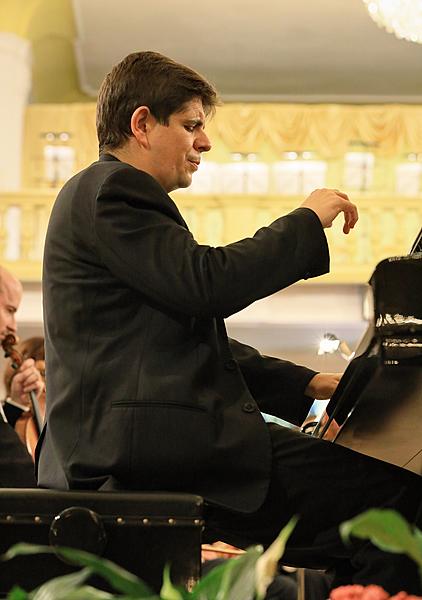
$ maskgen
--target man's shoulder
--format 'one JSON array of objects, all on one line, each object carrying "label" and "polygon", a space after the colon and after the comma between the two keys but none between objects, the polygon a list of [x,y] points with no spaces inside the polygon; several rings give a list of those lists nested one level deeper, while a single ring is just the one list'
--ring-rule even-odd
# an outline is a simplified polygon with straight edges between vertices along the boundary
[{"label": "man's shoulder", "polygon": [[55,205],[62,206],[81,202],[85,204],[90,200],[95,200],[101,193],[102,189],[111,186],[125,186],[134,187],[132,182],[136,181],[138,188],[143,182],[143,173],[130,165],[119,161],[104,161],[98,160],[77,173],[65,183],[58,194]]},{"label": "man's shoulder", "polygon": [[102,188],[116,187],[135,188],[133,189],[147,188],[159,194],[165,192],[158,183],[152,176],[145,172],[140,170],[129,164],[118,160],[109,160],[105,161],[100,158],[70,179],[61,191],[66,192],[78,188],[87,186],[95,189],[98,193]]},{"label": "man's shoulder", "polygon": [[70,178],[63,188],[63,189],[91,181],[96,182],[100,185],[115,173],[136,171],[137,170],[125,163],[118,161],[105,161],[97,160]]},{"label": "man's shoulder", "polygon": [[63,187],[58,196],[53,209],[53,215],[58,214],[62,219],[64,214],[70,212],[87,213],[87,218],[95,213],[99,206],[108,206],[112,203],[123,204],[138,208],[145,208],[157,210],[168,214],[185,225],[183,220],[175,204],[156,179],[146,172],[122,161],[116,160],[104,160],[100,159],[90,165],[70,179]]}]

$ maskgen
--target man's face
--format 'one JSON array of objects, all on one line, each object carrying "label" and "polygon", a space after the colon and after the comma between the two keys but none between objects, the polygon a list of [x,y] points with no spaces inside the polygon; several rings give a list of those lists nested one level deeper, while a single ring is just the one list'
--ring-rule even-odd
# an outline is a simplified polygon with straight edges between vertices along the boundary
[{"label": "man's face", "polygon": [[1,272],[0,293],[0,340],[5,339],[6,335],[11,333],[16,334],[16,321],[15,314],[21,301],[22,293],[22,288],[19,282],[7,272]]},{"label": "man's face", "polygon": [[188,187],[191,183],[193,173],[198,169],[201,158],[201,153],[209,151],[212,146],[204,130],[205,118],[202,102],[199,98],[195,98],[185,104],[182,110],[170,116],[168,125],[161,125],[154,117],[150,116],[150,126],[148,137],[150,151],[148,156],[149,164],[148,172],[156,179],[167,192],[180,188]]}]

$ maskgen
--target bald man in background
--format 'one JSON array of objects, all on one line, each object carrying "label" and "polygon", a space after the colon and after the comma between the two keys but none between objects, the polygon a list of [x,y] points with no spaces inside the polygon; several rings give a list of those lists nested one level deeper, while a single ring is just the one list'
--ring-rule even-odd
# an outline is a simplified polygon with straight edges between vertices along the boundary
[{"label": "bald man in background", "polygon": [[[0,416],[0,487],[36,487],[36,483],[32,459],[13,428],[5,420],[3,409]],[[16,314],[22,298],[22,286],[19,280],[4,268],[0,266],[0,341],[4,340],[8,334],[16,335],[17,330],[16,321]],[[28,393],[34,391],[39,398],[45,388],[40,373],[36,368],[33,359],[26,359],[22,363],[12,381],[11,392],[11,399],[19,403],[24,403]]]}]

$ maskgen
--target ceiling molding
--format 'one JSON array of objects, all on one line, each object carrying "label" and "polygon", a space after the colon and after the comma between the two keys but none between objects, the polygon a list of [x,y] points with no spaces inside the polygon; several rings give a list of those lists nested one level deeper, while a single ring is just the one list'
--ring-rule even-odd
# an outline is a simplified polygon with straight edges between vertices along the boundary
[{"label": "ceiling molding", "polygon": [[368,95],[328,94],[304,94],[300,95],[292,94],[220,94],[222,100],[227,103],[237,102],[270,103],[277,103],[336,104],[412,104],[418,105],[422,104],[422,95],[387,95]]},{"label": "ceiling molding", "polygon": [[119,0],[119,10],[111,3],[105,3],[101,0],[72,0],[77,34],[75,49],[81,86],[86,93],[94,97],[106,73],[128,53],[147,49],[158,51],[194,68],[213,82],[226,102],[352,103],[357,104],[391,103],[422,104],[422,79],[420,75],[422,60],[422,45],[398,39],[377,27],[368,14],[362,0],[343,2],[336,0],[286,0],[261,4],[247,0],[215,0],[192,7],[191,0],[141,2],[137,0]]}]

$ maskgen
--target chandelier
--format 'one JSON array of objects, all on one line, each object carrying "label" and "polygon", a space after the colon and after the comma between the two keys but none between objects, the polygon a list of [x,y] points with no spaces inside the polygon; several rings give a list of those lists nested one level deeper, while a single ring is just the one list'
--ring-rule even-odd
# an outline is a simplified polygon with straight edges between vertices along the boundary
[{"label": "chandelier", "polygon": [[384,28],[390,33],[394,33],[397,38],[419,43],[422,43],[422,0],[363,0],[371,17],[380,27]]}]

